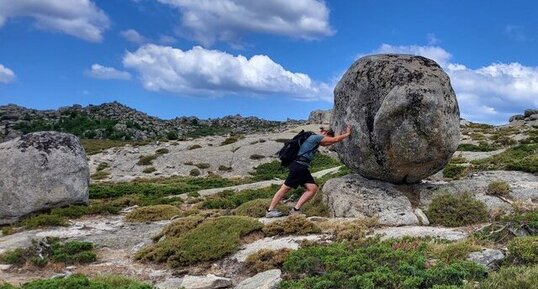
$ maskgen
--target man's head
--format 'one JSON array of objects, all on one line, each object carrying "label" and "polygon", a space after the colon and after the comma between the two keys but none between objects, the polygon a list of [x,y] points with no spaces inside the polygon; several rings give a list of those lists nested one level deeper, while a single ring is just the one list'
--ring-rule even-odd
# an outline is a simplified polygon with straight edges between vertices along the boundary
[{"label": "man's head", "polygon": [[330,128],[327,129],[323,127],[320,127],[320,133],[325,136],[327,136],[334,137],[335,135],[334,131]]}]

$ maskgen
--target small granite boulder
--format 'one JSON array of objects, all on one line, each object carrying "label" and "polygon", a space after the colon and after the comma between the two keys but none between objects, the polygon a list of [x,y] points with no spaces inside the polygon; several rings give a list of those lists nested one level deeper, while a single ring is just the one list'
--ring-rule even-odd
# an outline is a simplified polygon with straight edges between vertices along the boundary
[{"label": "small granite boulder", "polygon": [[345,130],[347,124],[352,125],[352,136],[346,141],[336,144],[335,148],[341,160],[354,171],[365,177],[396,183],[414,183],[434,174],[443,168],[457,148],[460,140],[459,122],[460,118],[458,104],[448,76],[437,63],[432,60],[418,56],[389,54],[366,56],[356,61],[347,71],[334,89],[334,107],[332,115],[332,126],[337,132]]},{"label": "small granite boulder", "polygon": [[87,203],[89,195],[88,189],[89,183],[89,168],[85,152],[77,137],[70,134],[55,132],[39,132],[25,135],[19,138],[0,144],[0,224],[9,224],[15,222],[21,217],[37,211],[79,203]]}]

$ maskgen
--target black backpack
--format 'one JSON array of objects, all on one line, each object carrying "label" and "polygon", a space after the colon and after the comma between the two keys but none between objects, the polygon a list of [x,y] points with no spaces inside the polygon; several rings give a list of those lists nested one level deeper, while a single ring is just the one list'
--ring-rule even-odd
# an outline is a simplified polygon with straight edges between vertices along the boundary
[{"label": "black backpack", "polygon": [[[298,153],[302,144],[303,144],[308,137],[316,133],[309,131],[306,132],[303,130],[300,132],[289,141],[284,144],[283,148],[276,153],[281,161],[281,166],[287,167],[298,157]],[[314,150],[318,148],[316,147]]]}]

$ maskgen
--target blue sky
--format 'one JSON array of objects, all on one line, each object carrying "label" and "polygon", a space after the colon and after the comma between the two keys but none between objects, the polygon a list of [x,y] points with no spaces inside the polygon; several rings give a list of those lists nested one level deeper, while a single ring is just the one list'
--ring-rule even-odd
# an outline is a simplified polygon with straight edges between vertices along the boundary
[{"label": "blue sky", "polygon": [[371,1],[270,0],[266,1],[228,0],[0,0],[0,105],[11,103],[39,109],[46,109],[75,104],[97,104],[115,100],[145,112],[165,119],[183,115],[213,118],[232,114],[251,115],[273,120],[306,119],[311,110],[332,108],[332,90],[342,74],[360,56],[373,53],[408,53],[422,55],[436,60],[449,75],[458,98],[462,117],[474,121],[500,124],[507,122],[508,117],[538,105],[538,4],[534,1],[462,1]]}]

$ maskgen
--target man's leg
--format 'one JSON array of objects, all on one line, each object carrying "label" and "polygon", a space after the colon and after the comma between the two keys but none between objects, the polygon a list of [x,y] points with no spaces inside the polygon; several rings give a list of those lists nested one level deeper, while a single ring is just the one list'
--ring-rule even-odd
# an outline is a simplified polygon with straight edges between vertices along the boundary
[{"label": "man's leg", "polygon": [[280,188],[275,194],[270,205],[269,210],[270,210],[274,209],[283,198],[287,192],[292,188],[286,185],[284,183]]},{"label": "man's leg", "polygon": [[308,183],[306,184],[305,185],[306,189],[298,201],[295,206],[296,209],[300,209],[304,203],[305,203],[309,200],[314,196],[318,189],[318,187],[316,184],[312,183]]}]

